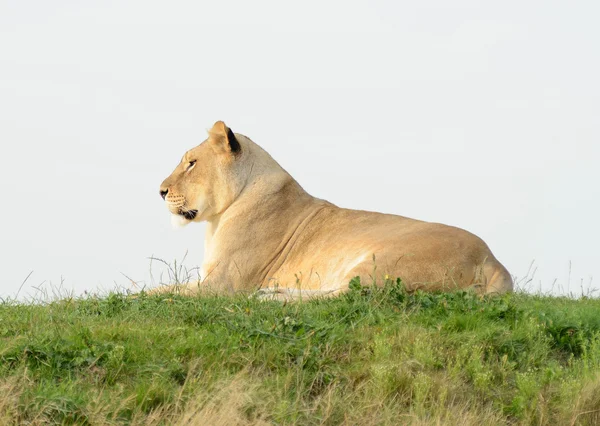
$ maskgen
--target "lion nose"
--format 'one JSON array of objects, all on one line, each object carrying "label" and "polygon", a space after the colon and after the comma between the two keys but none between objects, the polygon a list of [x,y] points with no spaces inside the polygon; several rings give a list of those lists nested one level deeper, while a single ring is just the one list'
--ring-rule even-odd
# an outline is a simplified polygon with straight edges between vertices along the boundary
[{"label": "lion nose", "polygon": [[160,192],[161,197],[165,200],[168,193],[168,189],[164,190],[161,189]]}]

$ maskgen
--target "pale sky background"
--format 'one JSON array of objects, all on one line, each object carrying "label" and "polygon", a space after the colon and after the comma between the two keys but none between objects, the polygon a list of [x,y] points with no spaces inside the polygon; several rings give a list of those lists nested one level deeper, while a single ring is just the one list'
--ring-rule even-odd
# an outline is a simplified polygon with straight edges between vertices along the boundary
[{"label": "pale sky background", "polygon": [[514,276],[522,279],[534,259],[538,267],[532,289],[580,292],[580,284],[600,288],[600,41],[600,2],[594,1],[347,1],[65,1],[0,0],[0,179],[3,197],[0,212],[0,297],[14,296],[30,271],[34,271],[20,296],[36,294],[33,287],[48,281],[77,293],[130,285],[124,275],[150,284],[148,256],[179,260],[188,249],[188,267],[202,264],[204,224],[173,231],[168,213],[158,193],[159,184],[174,168],[185,150],[205,140],[206,130],[219,118],[266,149],[310,193],[344,207],[374,210],[460,226],[482,237]]}]

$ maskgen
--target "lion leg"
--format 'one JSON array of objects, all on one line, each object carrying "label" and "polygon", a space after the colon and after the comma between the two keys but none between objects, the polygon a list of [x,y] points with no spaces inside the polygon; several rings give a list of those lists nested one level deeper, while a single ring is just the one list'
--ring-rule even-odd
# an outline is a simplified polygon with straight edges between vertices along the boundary
[{"label": "lion leg", "polygon": [[497,262],[484,265],[484,274],[486,278],[486,283],[484,293],[487,294],[502,294],[513,291],[514,284],[512,278],[504,266]]},{"label": "lion leg", "polygon": [[199,282],[197,281],[182,284],[164,285],[154,288],[148,291],[147,294],[151,295],[166,294],[176,294],[188,296],[195,295],[199,292]]},{"label": "lion leg", "polygon": [[267,288],[258,289],[254,294],[258,299],[263,300],[295,301],[302,300],[310,300],[325,297],[331,297],[339,294],[341,289],[327,290],[309,290],[286,288],[271,287]]}]

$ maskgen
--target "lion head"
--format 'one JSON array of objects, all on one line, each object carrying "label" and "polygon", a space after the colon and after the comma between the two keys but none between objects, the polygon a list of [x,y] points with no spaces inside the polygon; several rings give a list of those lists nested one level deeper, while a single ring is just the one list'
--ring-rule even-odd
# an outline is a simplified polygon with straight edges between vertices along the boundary
[{"label": "lion head", "polygon": [[172,215],[173,225],[180,226],[186,225],[193,221],[199,222],[208,220],[212,217],[219,215],[230,206],[242,190],[247,179],[248,174],[246,157],[248,144],[246,138],[241,135],[235,135],[222,121],[218,121],[208,132],[208,138],[199,145],[186,152],[181,161],[169,177],[164,180],[160,187],[160,193]]}]

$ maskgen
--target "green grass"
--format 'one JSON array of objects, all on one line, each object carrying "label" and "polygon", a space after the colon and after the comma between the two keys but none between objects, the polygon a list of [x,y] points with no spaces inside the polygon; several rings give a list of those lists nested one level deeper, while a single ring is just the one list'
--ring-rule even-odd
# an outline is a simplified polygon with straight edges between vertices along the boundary
[{"label": "green grass", "polygon": [[519,293],[493,298],[482,298],[467,292],[441,294],[405,293],[401,284],[389,282],[382,288],[367,288],[354,281],[351,292],[338,298],[291,303],[259,300],[242,295],[189,297],[111,294],[107,297],[59,300],[48,304],[0,303],[0,424],[165,425],[177,424],[220,425],[267,424],[303,425],[448,424],[474,425],[521,424],[591,425],[600,423],[600,299],[547,297]]}]

